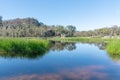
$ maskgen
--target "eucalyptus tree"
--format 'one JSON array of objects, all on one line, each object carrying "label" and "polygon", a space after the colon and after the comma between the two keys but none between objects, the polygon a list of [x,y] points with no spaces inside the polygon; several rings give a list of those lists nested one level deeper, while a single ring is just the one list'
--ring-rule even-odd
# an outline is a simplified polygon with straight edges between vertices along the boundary
[{"label": "eucalyptus tree", "polygon": [[0,16],[0,27],[2,27],[2,16]]},{"label": "eucalyptus tree", "polygon": [[74,32],[76,31],[76,27],[71,25],[67,25],[69,26],[66,26],[66,28],[68,31],[68,36],[73,36]]}]

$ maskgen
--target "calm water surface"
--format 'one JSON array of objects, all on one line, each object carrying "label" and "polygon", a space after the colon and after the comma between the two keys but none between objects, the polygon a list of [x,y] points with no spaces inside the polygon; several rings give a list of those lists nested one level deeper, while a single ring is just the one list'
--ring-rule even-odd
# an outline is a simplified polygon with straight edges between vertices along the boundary
[{"label": "calm water surface", "polygon": [[65,43],[55,42],[51,47],[51,49],[46,53],[44,55],[38,56],[37,55],[33,57],[32,56],[30,57],[26,56],[26,57],[11,55],[1,55],[0,60],[0,80],[120,80],[120,59],[117,57],[109,55],[104,49],[103,51],[101,45],[88,44],[78,43]]}]

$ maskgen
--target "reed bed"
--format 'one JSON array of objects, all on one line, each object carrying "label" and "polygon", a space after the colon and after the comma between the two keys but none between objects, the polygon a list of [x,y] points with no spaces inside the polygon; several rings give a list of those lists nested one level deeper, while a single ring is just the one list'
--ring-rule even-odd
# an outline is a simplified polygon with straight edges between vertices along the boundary
[{"label": "reed bed", "polygon": [[19,38],[4,38],[6,39],[2,38],[0,40],[0,50],[5,52],[9,52],[12,53],[10,52],[15,53],[39,53],[44,52],[49,49],[50,45],[48,40],[38,39],[33,39]]}]

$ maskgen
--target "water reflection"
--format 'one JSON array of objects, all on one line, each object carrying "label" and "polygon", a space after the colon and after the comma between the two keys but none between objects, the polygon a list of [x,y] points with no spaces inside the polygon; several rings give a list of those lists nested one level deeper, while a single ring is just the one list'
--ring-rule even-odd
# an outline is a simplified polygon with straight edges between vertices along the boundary
[{"label": "water reflection", "polygon": [[[67,49],[69,51],[75,50],[76,49],[76,45],[77,43],[75,42],[67,42],[55,41],[51,41],[51,50],[55,51],[56,50],[62,51],[63,50]],[[107,43],[108,42],[79,42],[79,43],[86,44],[94,45],[100,49],[101,50],[105,50]]]},{"label": "water reflection", "polygon": [[[55,50],[61,51],[67,49],[65,50],[71,51],[76,49],[76,43],[74,42],[65,42],[55,41],[51,41],[51,45],[50,49],[48,50],[45,51],[47,52],[35,53],[25,53],[27,54],[23,53],[8,53],[0,52],[0,56],[6,58],[25,58],[32,59],[41,58],[47,53],[48,53],[49,50],[50,50],[57,51]],[[87,43],[88,44],[92,45],[93,44],[99,48],[100,50],[104,50],[106,46],[107,43],[104,42],[100,43],[94,43],[96,42],[92,43],[94,42],[91,42]],[[114,54],[109,54],[111,58],[112,57],[114,59],[119,59],[120,57],[120,55]],[[83,44],[87,44],[85,43],[81,43]]]},{"label": "water reflection", "polygon": [[[47,54],[49,50],[44,51],[46,52],[36,53],[25,53],[27,54],[23,53],[12,53],[6,52],[8,53],[2,52],[0,52],[0,56],[6,58],[25,58],[32,59],[41,58],[46,54]],[[53,42],[52,40],[50,49],[54,51],[57,50],[62,50],[66,49],[70,51],[74,50],[75,48],[76,50],[76,46],[75,43],[71,43],[59,42]]]},{"label": "water reflection", "polygon": [[[50,50],[57,51],[55,50],[61,51],[67,49],[65,50],[71,51],[76,49],[76,43],[74,42],[65,42],[55,41],[51,41],[51,46],[49,50],[48,50],[45,51],[47,52],[37,53],[26,53],[28,54],[20,53],[8,53],[0,52],[0,56],[6,58],[26,58],[31,59],[42,58],[46,53],[47,55],[48,51]],[[104,50],[107,44],[108,43],[102,42],[97,43],[99,42],[96,43],[94,42],[95,43],[92,42],[90,42],[88,43],[87,44],[94,45],[98,47],[100,50]],[[118,54],[110,54],[109,52],[109,56],[114,60],[120,60],[120,55]],[[86,44],[87,43],[85,43],[81,43],[84,44]]]},{"label": "water reflection", "polygon": [[69,42],[65,42],[55,41],[51,41],[51,50],[56,51],[54,50],[59,50],[59,51],[67,49],[69,51],[75,50],[76,49],[76,45],[75,44],[77,43]]},{"label": "water reflection", "polygon": [[[92,45],[92,44],[99,48],[101,50],[105,50],[107,43],[105,42],[90,42],[86,44],[88,44]],[[118,63],[119,62],[120,64],[120,54],[116,53],[108,53],[109,57],[114,61]]]},{"label": "water reflection", "polygon": [[108,53],[109,57],[116,62],[119,62],[120,64],[120,54],[114,53]]},{"label": "water reflection", "polygon": [[41,58],[48,52],[46,51],[47,52],[35,53],[25,53],[27,54],[23,53],[11,53],[7,52],[5,53],[6,52],[1,52],[0,55],[0,57],[9,58],[23,58],[32,59]]},{"label": "water reflection", "polygon": [[15,76],[14,77],[2,78],[2,80],[104,80],[108,79],[108,74],[103,72],[99,72],[105,70],[105,67],[103,66],[96,66],[92,65],[94,66],[86,66],[73,68],[69,69],[70,68],[63,70],[59,71],[55,73],[40,74],[23,75]]},{"label": "water reflection", "polygon": [[100,50],[104,50],[106,47],[107,43],[103,42],[99,43],[94,43],[96,47],[97,46]]},{"label": "water reflection", "polygon": [[[33,54],[26,54],[4,53],[0,53],[0,56],[7,58],[9,57],[14,58],[24,58],[35,59],[37,60],[18,59],[12,59],[12,60],[1,58],[0,69],[0,80],[119,80],[120,78],[120,70],[119,65],[113,65],[114,62],[112,61],[104,50],[99,50],[104,48],[106,45],[106,43],[85,43],[85,45],[81,43],[74,43],[56,42],[51,42],[51,47],[49,51],[45,53]],[[110,57],[116,58],[116,55],[111,55],[110,53]],[[45,56],[42,59],[41,57]],[[68,52],[70,53],[68,56]],[[36,58],[40,58],[40,59],[36,59]],[[100,49],[96,48],[99,47]],[[89,45],[90,44],[92,45]],[[59,52],[60,51],[62,52]],[[59,54],[60,53],[62,54]],[[77,54],[74,54],[75,53]]]},{"label": "water reflection", "polygon": [[105,50],[107,43],[105,42],[83,42],[85,43],[81,42],[84,44],[88,44],[97,46],[100,50]]}]

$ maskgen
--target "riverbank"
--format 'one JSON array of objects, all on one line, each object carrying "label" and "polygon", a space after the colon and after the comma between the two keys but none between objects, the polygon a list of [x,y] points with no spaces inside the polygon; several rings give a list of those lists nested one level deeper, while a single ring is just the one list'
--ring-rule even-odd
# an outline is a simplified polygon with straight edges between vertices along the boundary
[{"label": "riverbank", "polygon": [[18,53],[24,53],[22,54],[31,53],[42,53],[49,49],[50,47],[50,41],[54,41],[69,42],[75,42],[90,43],[106,43],[107,45],[106,44],[105,49],[108,53],[113,54],[120,54],[120,39],[116,39],[104,38],[95,38],[79,37],[68,37],[62,38],[58,37],[54,37],[52,38],[43,39],[41,38],[0,38],[0,51],[3,52]]},{"label": "riverbank", "polygon": [[37,38],[39,39],[35,38],[0,38],[0,50],[3,52],[18,53],[40,53],[44,52],[49,49],[50,45],[49,41],[47,40],[41,39]]},{"label": "riverbank", "polygon": [[100,38],[95,38],[81,37],[68,37],[62,38],[58,37],[54,37],[52,38],[48,38],[48,40],[55,41],[69,42],[108,42],[113,40],[115,39],[111,39],[109,38],[110,39]]}]

